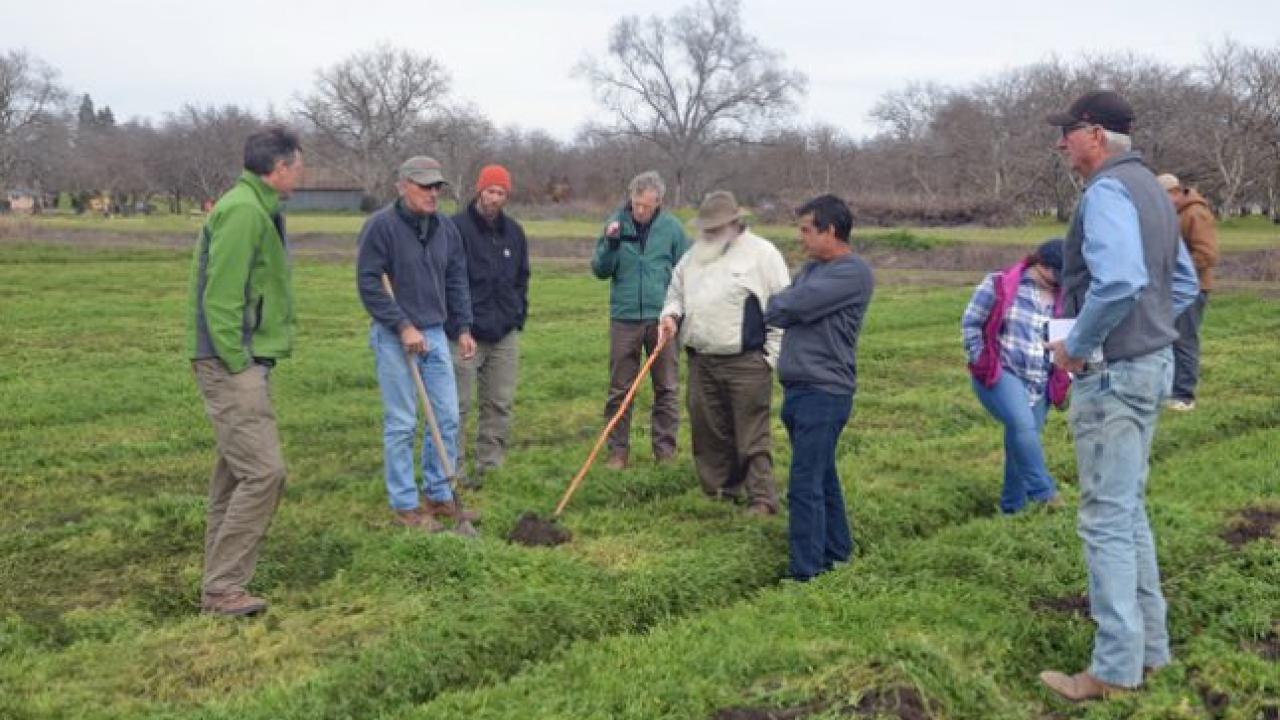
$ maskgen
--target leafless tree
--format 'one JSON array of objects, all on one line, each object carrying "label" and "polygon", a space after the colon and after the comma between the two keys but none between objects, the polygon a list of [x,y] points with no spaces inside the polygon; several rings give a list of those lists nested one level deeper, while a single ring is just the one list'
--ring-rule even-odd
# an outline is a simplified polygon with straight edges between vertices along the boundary
[{"label": "leafless tree", "polygon": [[659,148],[673,168],[674,203],[678,206],[700,163],[717,150],[757,140],[795,103],[807,86],[804,74],[782,68],[782,54],[766,48],[743,28],[739,0],[699,0],[668,18],[627,16],[617,22],[612,29],[607,58],[585,58],[574,71],[587,80],[614,122],[600,128],[602,132],[641,139]]},{"label": "leafless tree", "polygon": [[57,81],[58,72],[42,61],[21,50],[15,50],[0,54],[0,184],[38,181],[32,176],[31,167],[21,167],[29,157],[27,152],[36,138],[49,133],[49,126],[66,120],[62,115],[66,92]]},{"label": "leafless tree", "polygon": [[167,115],[162,131],[165,138],[164,151],[158,154],[162,160],[156,174],[163,176],[170,191],[198,201],[216,198],[232,184],[242,168],[244,140],[261,126],[261,121],[250,111],[235,105],[215,106],[185,105],[176,112]]},{"label": "leafless tree", "polygon": [[370,195],[385,194],[390,176],[388,169],[401,159],[412,138],[432,110],[441,106],[449,86],[448,73],[434,58],[406,50],[383,45],[371,50],[356,53],[331,67],[317,71],[313,92],[298,101],[297,112],[323,144],[341,155],[338,170],[345,172]]}]

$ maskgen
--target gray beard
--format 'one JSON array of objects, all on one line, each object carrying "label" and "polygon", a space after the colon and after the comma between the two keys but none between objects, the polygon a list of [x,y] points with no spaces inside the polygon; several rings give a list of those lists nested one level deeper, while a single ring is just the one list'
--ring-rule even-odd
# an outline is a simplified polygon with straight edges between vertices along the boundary
[{"label": "gray beard", "polygon": [[702,238],[696,239],[690,250],[692,265],[705,265],[713,262],[723,256],[729,243],[735,238],[732,237],[718,240],[711,240]]}]

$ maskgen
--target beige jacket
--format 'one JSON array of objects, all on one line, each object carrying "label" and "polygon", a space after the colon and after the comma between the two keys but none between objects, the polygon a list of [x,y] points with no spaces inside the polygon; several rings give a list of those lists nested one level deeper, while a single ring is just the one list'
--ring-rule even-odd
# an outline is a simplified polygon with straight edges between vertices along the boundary
[{"label": "beige jacket", "polygon": [[729,242],[723,254],[701,263],[694,248],[685,254],[675,268],[668,288],[662,316],[675,316],[680,322],[679,342],[701,354],[732,355],[743,352],[744,341],[756,345],[762,338],[766,361],[775,366],[781,347],[783,330],[764,326],[763,312],[773,294],[789,286],[790,275],[782,255],[773,244],[748,230]]}]

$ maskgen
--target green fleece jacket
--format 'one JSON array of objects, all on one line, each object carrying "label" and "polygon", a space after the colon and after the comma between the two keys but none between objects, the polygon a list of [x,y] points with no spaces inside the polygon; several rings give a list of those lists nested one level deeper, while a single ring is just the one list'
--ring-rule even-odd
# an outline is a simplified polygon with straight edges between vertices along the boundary
[{"label": "green fleece jacket", "polygon": [[245,171],[215,205],[200,233],[192,259],[189,290],[187,351],[192,359],[220,358],[232,374],[245,370],[255,358],[280,359],[290,355],[295,328],[290,263],[285,244],[284,222],[280,210],[278,193],[255,174]]},{"label": "green fleece jacket", "polygon": [[616,221],[621,226],[616,243],[611,243],[602,231],[591,262],[595,277],[611,280],[610,297],[610,317],[615,320],[637,321],[658,319],[664,303],[666,292],[674,267],[689,246],[679,220],[673,215],[660,211],[651,222],[646,235],[638,232],[628,205],[617,210],[606,222],[605,227]]}]

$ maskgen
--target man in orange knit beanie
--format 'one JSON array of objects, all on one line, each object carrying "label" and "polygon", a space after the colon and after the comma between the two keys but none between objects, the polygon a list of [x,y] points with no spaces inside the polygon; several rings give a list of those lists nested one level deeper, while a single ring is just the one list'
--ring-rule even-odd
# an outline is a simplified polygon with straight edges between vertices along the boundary
[{"label": "man in orange knit beanie", "polygon": [[[460,425],[464,432],[474,393],[478,394],[479,411],[473,475],[463,477],[462,483],[474,489],[480,487],[486,474],[500,467],[504,462],[512,418],[518,366],[518,339],[526,319],[529,272],[527,241],[522,226],[503,212],[513,187],[510,174],[503,166],[494,164],[482,167],[475,188],[475,197],[453,219],[462,234],[467,263],[472,302],[471,332],[476,341],[476,352],[471,358],[463,358],[454,342],[454,364],[459,400]],[[452,340],[456,329],[447,321],[446,330]],[[460,442],[460,469],[467,443]]]}]

